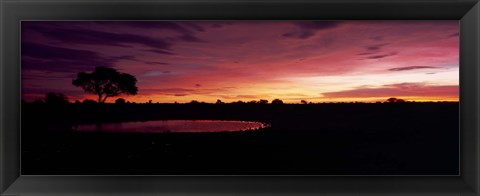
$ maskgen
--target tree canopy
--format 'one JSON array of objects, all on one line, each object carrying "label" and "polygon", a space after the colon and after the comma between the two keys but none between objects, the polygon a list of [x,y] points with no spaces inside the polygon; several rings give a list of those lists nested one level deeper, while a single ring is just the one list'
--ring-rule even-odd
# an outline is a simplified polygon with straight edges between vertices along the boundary
[{"label": "tree canopy", "polygon": [[113,97],[117,96],[121,94],[132,95],[136,95],[138,91],[136,84],[137,80],[134,76],[126,73],[121,73],[116,70],[112,68],[104,67],[95,67],[95,70],[91,73],[81,72],[77,74],[77,78],[72,81],[72,84],[77,87],[81,87],[85,92],[97,95],[98,97],[98,103],[104,103],[108,97]]}]

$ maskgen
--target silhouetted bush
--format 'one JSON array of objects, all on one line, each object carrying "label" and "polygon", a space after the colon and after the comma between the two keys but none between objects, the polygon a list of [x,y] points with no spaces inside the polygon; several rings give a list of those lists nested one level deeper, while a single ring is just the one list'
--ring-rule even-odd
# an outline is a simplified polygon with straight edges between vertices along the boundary
[{"label": "silhouetted bush", "polygon": [[268,100],[260,99],[261,100],[257,103],[262,104],[268,104]]},{"label": "silhouetted bush", "polygon": [[391,103],[402,103],[406,102],[406,101],[402,99],[398,99],[393,97],[388,99],[387,98],[386,102]]},{"label": "silhouetted bush", "polygon": [[121,105],[126,104],[126,103],[125,99],[121,98],[119,98],[115,100],[115,104]]},{"label": "silhouetted bush", "polygon": [[42,105],[46,103],[41,99],[38,99],[32,102],[34,103],[32,104],[37,105]]},{"label": "silhouetted bush", "polygon": [[279,99],[275,99],[270,103],[273,104],[283,104],[283,101]]},{"label": "silhouetted bush", "polygon": [[230,104],[245,104],[245,102],[238,100],[240,101],[233,102]]},{"label": "silhouetted bush", "polygon": [[88,105],[95,105],[98,103],[95,101],[90,99],[86,99],[81,103]]},{"label": "silhouetted bush", "polygon": [[65,105],[69,103],[68,98],[64,95],[60,93],[56,93],[50,92],[45,95],[45,103],[48,105],[57,106],[61,105]]},{"label": "silhouetted bush", "polygon": [[200,102],[196,100],[193,100],[188,103],[189,104],[200,104]]},{"label": "silhouetted bush", "polygon": [[397,98],[392,98],[394,97],[387,99],[386,102],[391,103],[393,103],[397,101]]}]

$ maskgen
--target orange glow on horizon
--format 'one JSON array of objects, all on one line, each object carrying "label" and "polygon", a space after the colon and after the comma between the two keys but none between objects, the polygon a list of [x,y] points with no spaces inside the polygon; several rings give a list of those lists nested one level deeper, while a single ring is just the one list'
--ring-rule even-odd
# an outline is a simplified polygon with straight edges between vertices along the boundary
[{"label": "orange glow on horizon", "polygon": [[[306,98],[304,99],[298,98],[292,99],[279,97],[278,99],[282,100],[285,104],[301,104],[301,101],[304,100],[308,103],[347,103],[356,102],[367,103],[386,102],[387,99],[392,97],[378,97],[356,98],[324,98],[310,99]],[[204,99],[192,97],[181,99],[174,99],[170,100],[166,99],[163,100],[159,99],[152,99],[152,97],[147,96],[143,97],[133,96],[121,96],[117,97],[111,97],[107,99],[106,103],[114,103],[116,99],[121,98],[133,103],[147,103],[151,100],[152,103],[189,103],[194,100],[199,102],[212,103],[216,103],[217,99],[212,98],[210,99]],[[459,102],[459,97],[413,97],[391,96],[398,99],[402,99],[408,102]],[[224,103],[230,103],[240,101],[247,103],[251,101],[267,100],[270,104],[272,100],[278,98],[269,99],[265,98],[251,99],[224,99],[218,98]],[[96,96],[86,96],[78,99],[74,99],[70,98],[70,102],[81,101],[88,99],[96,101]]]}]

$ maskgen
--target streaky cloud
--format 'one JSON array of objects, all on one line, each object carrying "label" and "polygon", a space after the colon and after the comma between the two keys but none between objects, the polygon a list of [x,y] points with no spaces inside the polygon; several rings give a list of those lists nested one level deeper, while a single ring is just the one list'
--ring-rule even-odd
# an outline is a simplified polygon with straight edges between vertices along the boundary
[{"label": "streaky cloud", "polygon": [[377,35],[379,36],[373,36],[368,38],[375,41],[379,41],[383,40],[384,36]]},{"label": "streaky cloud", "polygon": [[178,39],[179,39],[186,42],[193,42],[202,43],[207,42],[203,40],[198,38],[198,37],[193,36],[189,34],[185,34],[178,37]]},{"label": "streaky cloud", "polygon": [[368,59],[379,59],[388,57],[396,55],[398,53],[393,52],[391,53],[380,55],[376,55],[365,57]]},{"label": "streaky cloud", "polygon": [[163,39],[127,33],[117,33],[95,30],[89,29],[75,28],[48,27],[44,27],[37,25],[29,28],[33,30],[43,34],[43,35],[55,40],[61,41],[65,43],[85,44],[90,45],[102,45],[122,47],[131,47],[130,44],[139,44],[150,47],[158,49],[169,50],[171,45],[172,44]]},{"label": "streaky cloud", "polygon": [[395,84],[383,85],[382,87],[372,88],[357,88],[350,90],[330,92],[321,93],[324,97],[331,98],[359,98],[382,97],[391,97],[414,96],[420,96],[427,97],[432,96],[437,97],[442,96],[453,97],[457,97],[459,92],[459,86],[453,85],[436,86],[432,86],[426,85],[422,83],[401,83],[399,84]]},{"label": "streaky cloud", "polygon": [[27,69],[34,70],[58,72],[72,72],[88,70],[96,66],[103,66],[112,67],[118,61],[127,58],[131,58],[126,56],[120,57],[113,57],[109,58],[101,56],[99,53],[91,51],[53,46],[28,42],[21,43],[22,57],[22,68]]},{"label": "streaky cloud", "polygon": [[159,54],[174,55],[175,55],[177,54],[169,51],[157,49],[145,49],[147,50],[143,50],[143,51],[156,53]]},{"label": "streaky cloud", "polygon": [[335,28],[338,27],[341,22],[339,21],[301,21],[293,23],[299,28],[297,31],[288,32],[281,35],[284,37],[291,38],[303,39],[307,39],[314,36],[315,35],[317,31]]},{"label": "streaky cloud", "polygon": [[383,47],[390,44],[391,43],[384,43],[380,44],[376,44],[365,46],[365,49],[370,51],[374,51],[382,49]]},{"label": "streaky cloud", "polygon": [[406,67],[399,67],[388,69],[388,71],[406,71],[418,69],[437,69],[440,67],[430,66],[408,66]]},{"label": "streaky cloud", "polygon": [[342,23],[341,21],[302,21],[294,23],[297,25],[297,26],[303,29],[319,30],[326,29],[334,28],[340,26],[338,25]]}]

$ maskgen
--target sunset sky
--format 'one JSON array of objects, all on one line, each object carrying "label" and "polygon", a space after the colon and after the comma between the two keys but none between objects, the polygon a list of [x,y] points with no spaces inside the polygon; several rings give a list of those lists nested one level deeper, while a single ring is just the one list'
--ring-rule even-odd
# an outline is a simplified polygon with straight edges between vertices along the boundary
[{"label": "sunset sky", "polygon": [[[300,99],[310,102],[342,102],[358,101],[367,102],[384,101],[390,97],[402,98],[411,101],[459,101],[459,21],[70,21],[22,21],[22,98],[31,101],[41,98],[48,92],[63,93],[71,101],[97,98],[93,95],[88,95],[80,88],[72,86],[72,82],[78,72],[92,72],[95,66],[111,67],[137,77],[138,96],[120,96],[128,101],[143,102],[151,101],[165,103],[198,101],[215,102],[218,98],[224,102],[280,99],[288,103],[300,103]],[[106,100],[112,103],[117,97]]]}]

